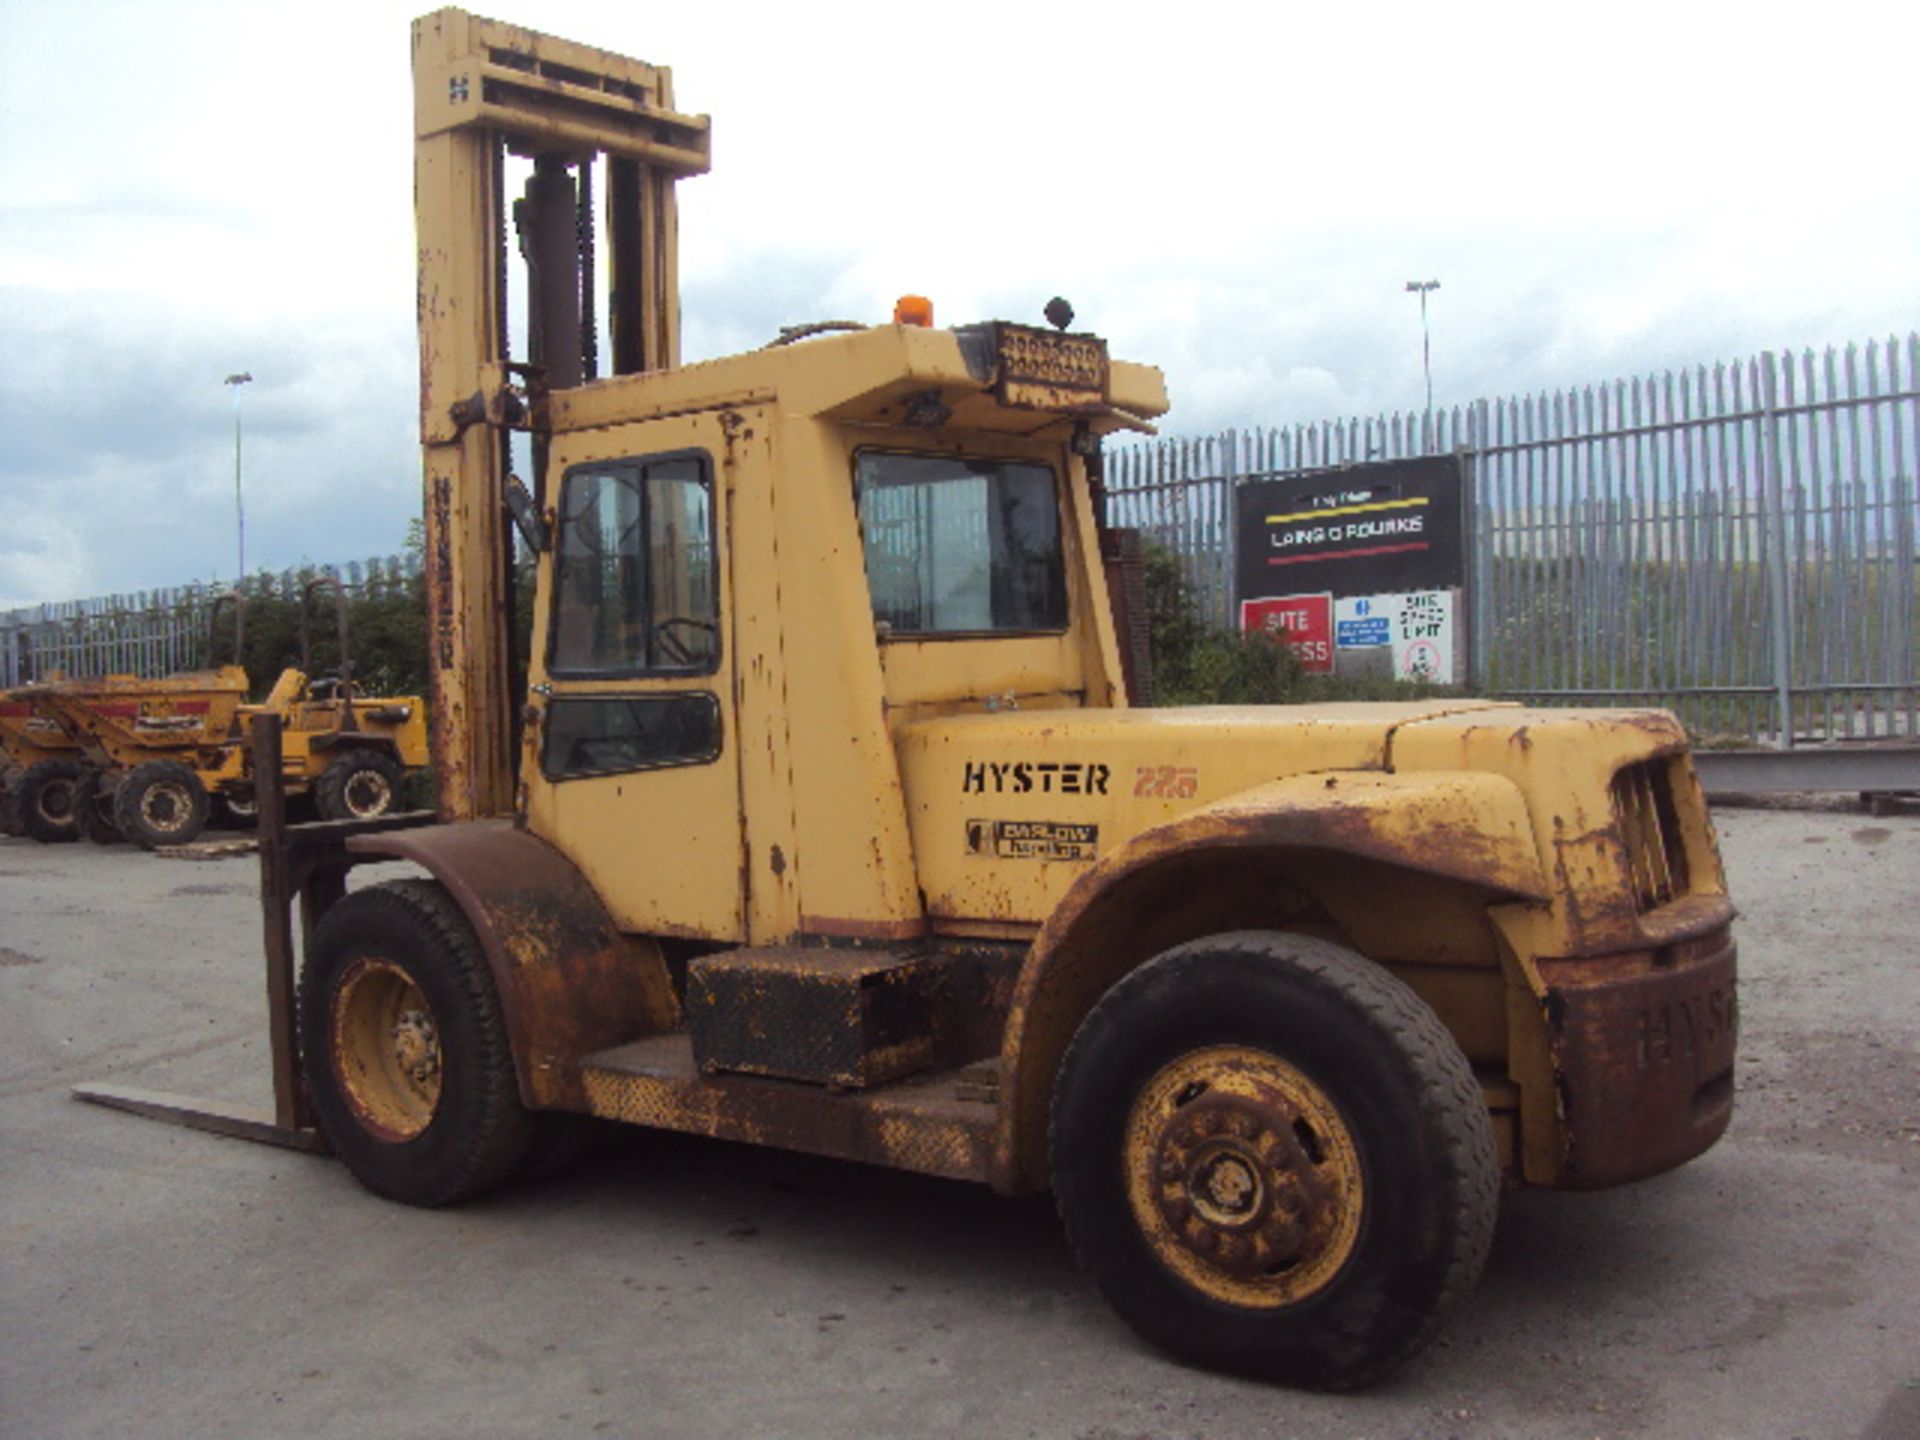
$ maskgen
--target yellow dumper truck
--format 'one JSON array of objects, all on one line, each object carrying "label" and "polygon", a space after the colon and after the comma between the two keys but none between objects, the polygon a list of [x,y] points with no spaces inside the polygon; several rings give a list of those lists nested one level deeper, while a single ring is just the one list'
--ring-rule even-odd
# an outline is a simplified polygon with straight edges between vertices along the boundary
[{"label": "yellow dumper truck", "polygon": [[[248,704],[248,672],[237,663],[150,679],[126,674],[79,680],[53,679],[11,690],[0,704],[0,739],[24,766],[7,791],[23,832],[50,843],[83,835],[103,845],[125,838],[147,848],[188,843],[200,836],[216,802],[242,822],[251,816],[256,788],[247,741],[252,723],[264,714],[278,718],[284,735],[277,781],[286,795],[311,795],[320,814],[327,819],[371,819],[394,809],[405,773],[427,762],[425,707],[418,697],[375,698],[355,694],[348,657],[345,595],[331,578],[322,576],[307,585],[302,606],[302,666],[285,668],[261,704]],[[305,602],[327,588],[335,594],[342,673],[312,679]],[[236,652],[244,631],[244,606],[236,602]]]}]

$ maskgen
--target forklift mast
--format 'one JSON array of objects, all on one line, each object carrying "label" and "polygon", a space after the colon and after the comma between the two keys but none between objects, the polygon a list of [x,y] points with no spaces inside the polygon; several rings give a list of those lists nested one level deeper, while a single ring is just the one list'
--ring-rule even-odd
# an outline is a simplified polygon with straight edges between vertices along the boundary
[{"label": "forklift mast", "polygon": [[[415,21],[413,37],[420,383],[433,756],[443,821],[506,814],[513,809],[515,670],[511,654],[513,575],[509,504],[533,526],[547,505],[543,424],[546,395],[600,378],[599,283],[607,279],[608,375],[670,369],[680,361],[675,181],[710,168],[709,119],[674,112],[670,70],[448,8]],[[506,194],[510,154],[533,167],[511,212],[525,274],[525,347],[517,358],[510,342]],[[510,430],[533,434],[531,492],[510,474]]]}]

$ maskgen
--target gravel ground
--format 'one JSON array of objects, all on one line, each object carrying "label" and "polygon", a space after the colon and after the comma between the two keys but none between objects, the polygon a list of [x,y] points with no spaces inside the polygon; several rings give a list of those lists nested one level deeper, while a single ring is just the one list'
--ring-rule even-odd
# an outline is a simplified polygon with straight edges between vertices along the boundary
[{"label": "gravel ground", "polygon": [[1920,1436],[1920,977],[1920,817],[1729,809],[1719,821],[1742,919],[1743,1035],[1736,1120],[1722,1145],[1682,1171],[1615,1192],[1510,1197],[1485,1280],[1430,1351],[1373,1391],[1339,1398],[1290,1392],[1184,1369],[1140,1347],[1075,1271],[1045,1200],[1007,1202],[972,1187],[688,1138],[617,1132],[581,1170],[451,1212],[411,1212],[365,1195],[335,1162],[207,1136],[73,1103],[68,1087],[92,1079],[264,1104],[266,1064],[252,862],[185,863],[128,851],[0,840],[0,1429],[5,1437],[644,1436],[1035,1436],[1106,1440],[1166,1437]]}]

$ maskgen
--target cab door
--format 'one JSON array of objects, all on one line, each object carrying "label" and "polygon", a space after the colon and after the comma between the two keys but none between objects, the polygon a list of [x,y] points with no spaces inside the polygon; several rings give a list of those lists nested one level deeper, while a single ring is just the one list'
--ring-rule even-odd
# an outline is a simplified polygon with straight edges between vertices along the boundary
[{"label": "cab door", "polygon": [[562,437],[554,445],[550,547],[540,571],[530,668],[531,690],[523,763],[529,827],[569,856],[594,885],[623,931],[736,940],[743,928],[743,838],[732,673],[724,600],[727,594],[725,438],[717,415],[694,415]]}]

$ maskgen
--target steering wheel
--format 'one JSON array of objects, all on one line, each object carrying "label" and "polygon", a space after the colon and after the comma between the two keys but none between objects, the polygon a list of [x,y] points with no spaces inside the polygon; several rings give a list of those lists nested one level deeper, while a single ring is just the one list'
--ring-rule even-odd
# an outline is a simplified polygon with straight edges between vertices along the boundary
[{"label": "steering wheel", "polygon": [[657,654],[670,665],[688,666],[703,663],[713,655],[716,649],[717,627],[713,622],[682,616],[670,616],[657,621],[650,627],[648,638],[649,655]]}]

